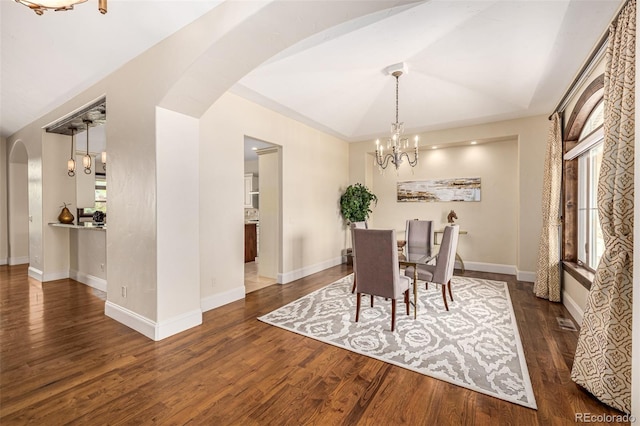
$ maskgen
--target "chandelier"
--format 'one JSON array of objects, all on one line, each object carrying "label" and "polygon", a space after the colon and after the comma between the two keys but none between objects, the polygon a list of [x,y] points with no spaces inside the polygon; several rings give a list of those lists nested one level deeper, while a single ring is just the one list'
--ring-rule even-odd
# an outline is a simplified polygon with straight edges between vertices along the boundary
[{"label": "chandelier", "polygon": [[[86,2],[88,0],[42,0],[38,1],[20,0],[14,0],[30,8],[38,15],[43,15],[44,11],[48,9],[58,11],[62,11],[73,10],[74,5],[77,4]],[[103,14],[107,14],[107,0],[98,0],[98,10]]]},{"label": "chandelier", "polygon": [[403,137],[404,129],[404,122],[399,122],[398,105],[398,97],[399,77],[403,74],[404,64],[402,63],[391,66],[386,70],[396,79],[396,110],[395,123],[391,123],[391,135],[386,142],[386,149],[392,151],[384,155],[385,144],[381,144],[379,138],[376,142],[376,164],[381,171],[387,167],[389,163],[393,163],[397,171],[404,158],[411,167],[416,167],[418,160],[418,143],[419,139],[417,135],[414,137],[413,161],[405,150],[409,147],[409,138]]}]

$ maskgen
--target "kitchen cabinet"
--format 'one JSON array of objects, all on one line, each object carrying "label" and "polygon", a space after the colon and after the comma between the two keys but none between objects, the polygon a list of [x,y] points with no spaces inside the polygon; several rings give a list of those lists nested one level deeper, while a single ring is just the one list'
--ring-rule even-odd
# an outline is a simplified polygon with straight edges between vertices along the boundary
[{"label": "kitchen cabinet", "polygon": [[246,173],[244,176],[244,208],[258,208],[258,177],[251,173]]},{"label": "kitchen cabinet", "polygon": [[257,256],[257,223],[245,223],[245,263],[254,261]]}]

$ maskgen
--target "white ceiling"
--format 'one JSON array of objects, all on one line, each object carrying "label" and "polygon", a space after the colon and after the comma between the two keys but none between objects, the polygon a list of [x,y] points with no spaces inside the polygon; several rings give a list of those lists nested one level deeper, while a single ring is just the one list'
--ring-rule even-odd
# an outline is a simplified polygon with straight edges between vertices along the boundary
[{"label": "white ceiling", "polygon": [[[473,0],[443,1],[433,0],[363,18],[324,32],[289,48],[246,76],[233,87],[234,92],[348,141],[364,140],[386,135],[395,116],[395,79],[382,72],[389,65],[405,61],[409,72],[400,78],[399,114],[408,132],[412,132],[551,113],[621,5],[622,0]],[[41,17],[11,0],[0,0],[0,22],[2,26],[0,122],[1,136],[7,136],[77,94],[160,40],[214,7],[218,1],[109,1],[109,14],[102,16],[97,11],[97,2],[92,0],[68,12],[48,12]]]}]

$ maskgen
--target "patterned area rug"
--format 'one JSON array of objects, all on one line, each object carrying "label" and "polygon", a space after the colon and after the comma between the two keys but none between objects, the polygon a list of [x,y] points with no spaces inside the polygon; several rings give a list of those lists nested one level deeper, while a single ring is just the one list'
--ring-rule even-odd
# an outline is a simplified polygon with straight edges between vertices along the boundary
[{"label": "patterned area rug", "polygon": [[355,310],[356,296],[350,292],[354,275],[350,275],[259,318],[263,322],[432,377],[488,395],[531,408],[537,408],[506,282],[454,276],[452,283],[454,302],[449,303],[450,311],[444,309],[440,288],[432,284],[427,291],[423,282],[418,282],[418,319],[414,321],[413,306],[408,317],[403,301],[397,301],[396,332],[390,332],[391,302],[375,297],[374,308],[370,308],[370,297],[363,295],[359,322],[355,323]]}]

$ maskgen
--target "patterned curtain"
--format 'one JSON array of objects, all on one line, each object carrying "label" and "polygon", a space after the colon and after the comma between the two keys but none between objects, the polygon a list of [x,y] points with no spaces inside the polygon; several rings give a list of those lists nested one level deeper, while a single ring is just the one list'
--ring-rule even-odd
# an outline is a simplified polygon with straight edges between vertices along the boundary
[{"label": "patterned curtain", "polygon": [[630,0],[617,20],[611,25],[607,47],[604,92],[605,112],[605,135],[604,150],[598,186],[598,211],[605,242],[605,251],[598,266],[588,298],[577,346],[571,378],[603,402],[629,414],[631,410],[631,346],[634,194],[635,80],[635,50],[636,0]]},{"label": "patterned curtain", "polygon": [[559,228],[560,224],[559,213],[561,194],[562,162],[562,142],[560,113],[555,112],[552,117],[552,122],[548,137],[545,164],[545,172],[543,186],[542,209],[543,221],[539,244],[536,277],[534,289],[535,296],[557,302],[561,301],[559,240]]}]

